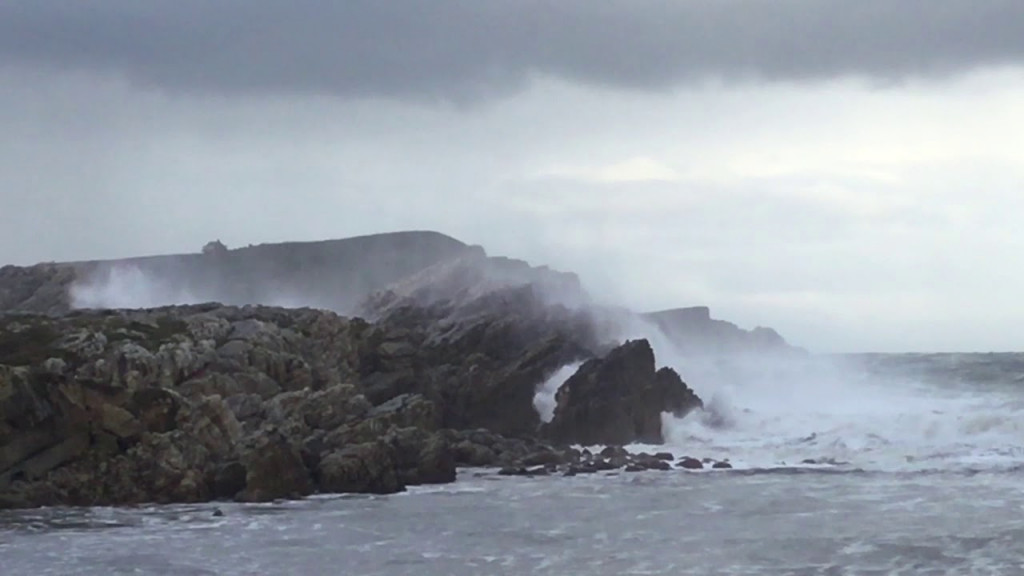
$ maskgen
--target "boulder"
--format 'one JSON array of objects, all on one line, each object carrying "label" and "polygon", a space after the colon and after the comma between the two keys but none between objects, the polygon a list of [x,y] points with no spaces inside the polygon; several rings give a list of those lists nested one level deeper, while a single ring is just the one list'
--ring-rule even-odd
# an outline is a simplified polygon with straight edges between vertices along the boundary
[{"label": "boulder", "polygon": [[321,461],[317,473],[321,491],[332,493],[365,493],[388,494],[402,491],[406,488],[401,482],[395,466],[395,460],[392,446],[383,440],[352,445],[326,455]]},{"label": "boulder", "polygon": [[700,460],[695,458],[689,457],[682,457],[676,464],[677,467],[685,469],[704,469],[704,463]]},{"label": "boulder", "polygon": [[314,486],[298,448],[289,442],[287,438],[275,431],[267,431],[262,434],[254,436],[242,449],[241,465],[246,469],[246,479],[245,488],[236,497],[239,501],[260,502],[284,498],[293,498],[305,496],[313,492]]},{"label": "boulder", "polygon": [[671,367],[656,370],[654,354],[647,340],[642,339],[627,342],[600,358],[587,361],[557,390],[554,417],[544,428],[545,435],[559,443],[588,445],[641,443],[660,444],[664,441],[661,426],[662,413],[668,412],[680,417],[703,406],[702,402]]},{"label": "boulder", "polygon": [[430,433],[421,428],[409,427],[394,430],[385,437],[385,441],[391,445],[395,466],[399,481],[403,485],[442,484],[456,481],[456,461],[455,454],[446,435],[439,432]]}]

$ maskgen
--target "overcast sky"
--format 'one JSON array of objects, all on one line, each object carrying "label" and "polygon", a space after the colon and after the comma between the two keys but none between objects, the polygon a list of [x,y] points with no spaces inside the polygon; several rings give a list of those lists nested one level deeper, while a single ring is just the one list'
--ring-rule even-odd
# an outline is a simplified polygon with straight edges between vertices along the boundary
[{"label": "overcast sky", "polygon": [[707,304],[717,316],[745,327],[771,325],[793,343],[818,351],[1019,350],[1023,348],[1024,150],[1024,2],[949,0],[487,0],[352,0],[330,4],[308,0],[107,0],[99,2],[37,0],[0,3],[0,264],[196,251],[214,237],[233,247],[250,243],[323,239],[402,229],[434,229],[505,255],[578,272],[595,296],[641,310]]}]

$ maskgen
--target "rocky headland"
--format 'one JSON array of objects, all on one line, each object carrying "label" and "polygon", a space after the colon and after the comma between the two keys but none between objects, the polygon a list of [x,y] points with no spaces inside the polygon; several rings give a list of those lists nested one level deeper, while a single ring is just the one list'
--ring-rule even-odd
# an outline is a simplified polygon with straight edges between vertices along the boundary
[{"label": "rocky headland", "polygon": [[[662,413],[684,416],[704,404],[673,368],[659,367],[650,343],[644,337],[621,341],[607,315],[590,302],[576,276],[510,259],[489,257],[483,250],[436,233],[400,233],[320,243],[274,245],[228,250],[218,245],[202,254],[0,269],[0,507],[186,502],[226,499],[262,501],[326,492],[392,493],[411,485],[452,482],[461,467],[491,467],[505,474],[575,474],[615,469],[634,470],[729,466],[665,453],[632,455],[620,447],[635,442],[662,444]],[[557,388],[553,418],[543,423],[533,403],[538,390],[554,373],[571,364],[580,368]],[[759,347],[789,349],[782,339],[721,328],[737,350],[744,337]],[[661,314],[653,322],[672,324],[672,314]],[[285,295],[291,306],[275,305]]]}]

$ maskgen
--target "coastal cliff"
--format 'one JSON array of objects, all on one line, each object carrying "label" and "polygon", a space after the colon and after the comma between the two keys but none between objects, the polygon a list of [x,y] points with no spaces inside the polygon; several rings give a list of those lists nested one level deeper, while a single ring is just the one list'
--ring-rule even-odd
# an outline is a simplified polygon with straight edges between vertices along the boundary
[{"label": "coastal cliff", "polygon": [[[574,275],[499,257],[436,233],[405,233],[305,245],[292,244],[192,255],[104,262],[56,264],[0,269],[0,454],[0,506],[79,505],[199,501],[223,498],[257,502],[320,492],[396,492],[410,485],[453,481],[460,467],[498,467],[505,473],[582,473],[614,468],[665,469],[665,457],[633,457],[618,449],[596,455],[571,445],[662,443],[661,414],[681,416],[704,407],[700,398],[671,367],[658,368],[651,345],[644,339],[620,340]],[[99,299],[114,274],[132,270],[161,296],[217,296],[217,302],[153,302],[154,306],[82,306],[83,289]],[[543,423],[533,403],[538,391],[559,369],[579,365],[577,373],[558,385],[553,420]],[[267,305],[284,288],[296,303],[288,307]],[[689,457],[678,465],[702,465]]]},{"label": "coastal cliff", "polygon": [[257,304],[297,307],[308,306],[348,313],[365,297],[432,265],[472,252],[474,248],[441,233],[416,231],[379,234],[327,241],[268,244],[229,249],[217,243],[209,244],[220,248],[197,253],[64,263],[43,263],[28,267],[6,266],[0,269],[0,311],[22,311],[63,314],[73,308],[150,307],[172,304],[192,304],[212,302],[234,305]]}]

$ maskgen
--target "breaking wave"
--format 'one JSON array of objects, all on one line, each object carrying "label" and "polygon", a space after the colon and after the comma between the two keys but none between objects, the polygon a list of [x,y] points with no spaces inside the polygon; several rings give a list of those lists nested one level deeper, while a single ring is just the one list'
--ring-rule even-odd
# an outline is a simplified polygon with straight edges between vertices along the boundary
[{"label": "breaking wave", "polygon": [[911,374],[871,370],[851,358],[812,357],[804,359],[747,358],[713,362],[678,360],[676,368],[706,400],[706,409],[682,419],[665,417],[667,442],[673,449],[696,455],[730,459],[736,467],[768,468],[800,465],[888,471],[948,470],[952,471],[1012,469],[1024,465],[1024,450],[1020,443],[1024,429],[1024,400],[1018,386],[978,386],[967,380],[954,386],[944,385],[925,373]]}]

